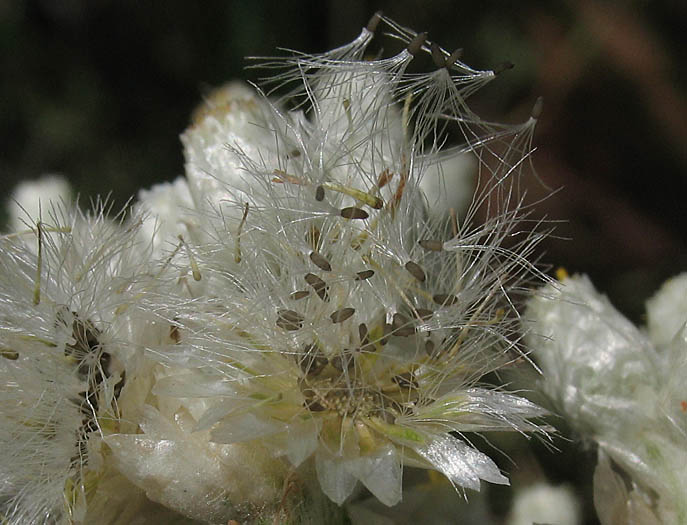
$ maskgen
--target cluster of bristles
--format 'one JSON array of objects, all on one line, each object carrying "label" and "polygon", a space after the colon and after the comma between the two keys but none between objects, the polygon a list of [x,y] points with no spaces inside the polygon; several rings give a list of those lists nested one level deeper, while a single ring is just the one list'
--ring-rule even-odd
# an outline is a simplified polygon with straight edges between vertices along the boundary
[{"label": "cluster of bristles", "polygon": [[[403,408],[403,402],[416,402],[418,385],[412,369],[402,372],[395,371],[377,380],[373,388],[367,385],[357,361],[360,356],[381,351],[392,337],[407,338],[424,332],[425,339],[416,341],[417,347],[425,351],[426,359],[419,354],[414,361],[413,369],[428,359],[436,358],[445,352],[455,353],[458,349],[457,343],[451,348],[447,347],[445,338],[440,341],[434,341],[430,330],[421,327],[435,315],[433,309],[412,305],[404,309],[405,313],[398,311],[382,318],[369,319],[357,324],[357,340],[354,334],[350,335],[351,348],[335,349],[323,349],[316,343],[305,344],[294,356],[302,372],[301,391],[306,399],[305,406],[312,412],[331,410],[342,416],[357,416],[382,415],[390,422]],[[326,279],[332,272],[332,263],[318,250],[320,243],[320,229],[314,225],[309,228],[307,239],[313,250],[307,255],[311,263],[321,271],[320,275],[308,271],[302,278],[308,288],[292,292],[289,296],[290,301],[298,302],[314,295],[321,301],[330,303],[330,286]],[[303,329],[306,319],[297,309],[278,309],[276,326],[288,333]],[[334,307],[328,317],[333,325],[344,323],[355,315],[355,307]],[[420,286],[428,279],[425,270],[416,261],[409,260],[402,267]],[[428,295],[437,308],[449,308],[459,301],[454,293],[435,293]],[[443,251],[443,241],[436,239],[420,239],[417,244],[426,251],[437,253]],[[342,209],[341,216],[350,219],[368,219],[368,214],[363,208],[350,207]],[[376,272],[372,268],[355,272],[354,282],[372,280]],[[358,191],[358,196],[364,195],[364,201],[376,203],[375,209],[383,209],[383,200],[378,196]],[[316,201],[324,201],[325,193],[323,185],[318,185],[315,194]],[[364,245],[354,241],[348,249],[360,251]],[[366,245],[366,251],[375,251]],[[349,328],[355,333],[355,325]]]},{"label": "cluster of bristles", "polygon": [[[487,124],[470,112],[461,97],[470,94],[470,88],[458,85],[449,72],[454,66],[466,74],[466,86],[481,84],[496,72],[477,72],[460,63],[461,50],[449,54],[434,43],[427,45],[427,33],[413,34],[376,13],[359,38],[360,42],[318,57],[298,56],[284,61],[299,68],[272,78],[281,84],[303,83],[288,96],[311,117],[348,121],[340,137],[316,121],[295,125],[277,108],[263,124],[274,137],[280,155],[278,167],[246,155],[240,147],[226,146],[243,164],[239,170],[252,183],[244,198],[229,187],[226,210],[233,206],[227,228],[233,236],[233,268],[216,259],[209,264],[222,279],[229,274],[241,296],[248,289],[270,310],[274,331],[263,336],[251,321],[254,304],[234,316],[237,328],[258,343],[227,344],[232,361],[228,375],[241,376],[246,372],[233,361],[260,352],[284,356],[295,363],[303,407],[312,414],[331,411],[347,418],[381,417],[389,423],[440,396],[448,379],[465,388],[474,385],[487,372],[517,357],[517,314],[508,293],[519,289],[525,274],[537,272],[524,258],[540,238],[530,233],[511,251],[499,246],[520,218],[520,205],[512,180],[518,175],[541,103],[526,126],[503,127]],[[445,146],[446,122],[454,120],[467,143],[457,150],[481,156],[484,171],[491,171],[460,226],[456,210],[446,210],[443,218],[428,218],[419,184],[428,163]],[[382,19],[394,29],[396,37],[406,42],[405,65],[388,65],[397,59],[361,61],[361,55]],[[428,51],[447,85],[436,85],[404,72],[408,54],[412,56]],[[405,135],[398,145],[383,135],[395,124]],[[488,214],[490,222],[483,226],[472,226],[480,208]],[[390,85],[381,90],[370,83],[375,74]],[[385,356],[384,367],[376,366],[376,356]],[[395,350],[385,351],[388,341],[396,341]],[[227,302],[241,301],[230,291]],[[253,375],[258,383],[262,381],[259,367]],[[284,67],[281,61],[267,64],[273,67]],[[498,166],[486,164],[492,156]],[[327,337],[334,330],[339,339]]]}]

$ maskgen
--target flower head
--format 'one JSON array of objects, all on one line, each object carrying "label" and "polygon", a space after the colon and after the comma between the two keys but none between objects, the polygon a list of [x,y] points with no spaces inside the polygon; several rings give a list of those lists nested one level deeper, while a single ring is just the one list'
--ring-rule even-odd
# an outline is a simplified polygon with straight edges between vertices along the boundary
[{"label": "flower head", "polygon": [[77,210],[67,211],[54,206],[31,230],[14,233],[0,238],[0,383],[0,441],[5,457],[0,466],[3,482],[0,486],[3,518],[13,523],[51,522],[62,516],[77,516],[94,488],[92,462],[99,462],[93,448],[101,434],[116,431],[118,424],[117,399],[123,385],[124,373],[121,361],[132,352],[131,336],[140,327],[126,310],[134,302],[141,285],[136,265],[132,263],[135,227],[126,228],[105,218],[104,209],[92,216],[84,216]]},{"label": "flower head", "polygon": [[[524,212],[516,184],[535,121],[512,127],[486,124],[467,108],[466,97],[495,76],[492,71],[475,71],[425,38],[376,15],[371,24],[385,23],[407,47],[391,58],[365,59],[366,50],[375,33],[368,26],[353,43],[320,55],[297,54],[265,64],[279,72],[270,79],[288,94],[275,100],[233,84],[209,100],[184,136],[189,187],[198,211],[187,242],[202,276],[203,296],[172,294],[162,299],[159,310],[174,327],[179,339],[153,351],[154,358],[175,369],[152,388],[157,396],[204,400],[196,431],[210,430],[211,442],[264,444],[277,456],[285,456],[295,469],[313,457],[320,486],[334,502],[341,504],[360,481],[383,502],[390,506],[400,501],[403,465],[441,470],[456,486],[479,490],[480,482],[508,483],[496,464],[464,438],[461,433],[488,430],[540,431],[531,420],[545,412],[525,399],[481,384],[482,376],[522,357],[518,349],[517,314],[513,302],[526,279],[538,273],[526,259],[541,235],[529,232],[508,247],[502,246],[506,237],[518,237],[515,228]],[[454,213],[432,214],[421,185],[436,164],[467,152],[480,158],[481,185],[460,222]],[[416,54],[433,55],[435,65],[430,73],[406,73]],[[463,137],[463,145],[445,148],[449,127]]]},{"label": "flower head", "polygon": [[[683,523],[687,517],[684,497],[687,439],[687,391],[684,380],[687,363],[686,311],[684,307],[684,296],[676,291],[684,288],[685,275],[667,281],[658,294],[648,302],[649,334],[640,330],[613,307],[608,299],[597,292],[586,276],[567,277],[558,285],[548,285],[529,304],[527,315],[536,328],[528,336],[544,375],[542,387],[580,435],[599,443],[599,463],[595,475],[595,503],[602,522]],[[618,471],[633,480],[629,490]]]}]

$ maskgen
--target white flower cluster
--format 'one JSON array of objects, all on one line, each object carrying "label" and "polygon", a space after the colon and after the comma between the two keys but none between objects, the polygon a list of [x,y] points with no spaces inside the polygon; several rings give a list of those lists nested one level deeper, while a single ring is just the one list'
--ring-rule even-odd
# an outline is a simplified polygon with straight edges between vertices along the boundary
[{"label": "white flower cluster", "polygon": [[528,306],[528,317],[536,323],[529,337],[544,375],[543,389],[556,403],[572,426],[584,436],[599,443],[599,463],[595,475],[595,504],[602,523],[678,524],[687,522],[687,504],[684,496],[687,483],[687,303],[687,273],[667,282],[647,304],[648,333],[638,328],[614,309],[606,297],[600,295],[585,276],[566,277],[559,285],[548,285]]},{"label": "white flower cluster", "polygon": [[[482,381],[486,374],[523,360],[515,302],[538,271],[526,260],[543,234],[520,228],[526,212],[517,184],[539,110],[523,125],[505,126],[483,122],[465,104],[469,95],[495,77],[494,71],[475,71],[428,39],[377,15],[352,43],[320,55],[299,54],[266,62],[276,89],[269,97],[245,85],[231,84],[208,99],[182,137],[186,158],[186,178],[142,192],[133,216],[117,222],[55,207],[52,215],[0,240],[0,446],[0,513],[8,523],[128,523],[134,518],[173,522],[173,513],[207,523],[281,521],[322,523],[333,518],[331,502],[341,505],[361,483],[386,506],[401,501],[403,466],[438,470],[456,487],[479,490],[481,482],[509,483],[497,465],[471,442],[475,432],[488,431],[546,432],[535,420],[546,413],[528,400]],[[450,170],[468,154],[479,167],[477,190],[469,199],[452,193],[462,186]],[[382,23],[405,48],[393,57],[367,59],[365,51]],[[407,68],[416,57],[431,58],[430,72],[408,73]],[[463,138],[462,146],[443,147],[451,134]],[[471,202],[465,211],[452,209],[460,201]]]}]

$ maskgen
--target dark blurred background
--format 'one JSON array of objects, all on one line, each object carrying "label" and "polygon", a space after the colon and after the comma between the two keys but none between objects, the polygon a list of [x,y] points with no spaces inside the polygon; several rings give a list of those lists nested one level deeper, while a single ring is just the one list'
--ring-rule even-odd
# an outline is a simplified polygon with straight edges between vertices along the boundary
[{"label": "dark blurred background", "polygon": [[23,1],[0,0],[1,83],[0,92],[0,179],[5,188],[48,171],[67,175],[86,203],[91,196],[110,193],[119,207],[140,188],[182,174],[183,162],[178,136],[204,93],[232,78],[257,78],[256,70],[245,71],[244,55],[273,55],[277,46],[307,51],[321,51],[352,39],[375,10],[380,9],[400,23],[429,33],[446,48],[465,47],[464,60],[477,67],[489,68],[510,59],[516,67],[495,81],[473,103],[478,113],[489,118],[513,123],[525,118],[538,94],[545,97],[545,110],[535,138],[535,161],[541,178],[551,187],[563,189],[540,208],[550,218],[568,221],[557,228],[558,235],[571,240],[548,242],[545,261],[588,273],[633,319],[640,319],[645,299],[665,277],[687,267],[684,201],[687,196],[687,74],[687,48],[681,33],[687,25],[687,3],[680,1],[480,1],[325,1],[292,3],[273,0],[192,2],[181,0],[153,1],[60,0]]},{"label": "dark blurred background", "polygon": [[[475,110],[487,119],[514,123],[526,119],[537,96],[544,95],[545,107],[534,141],[538,149],[534,158],[541,180],[560,191],[540,205],[540,214],[563,221],[545,247],[544,262],[587,274],[631,318],[641,323],[645,300],[665,278],[687,269],[686,205],[687,183],[687,52],[683,32],[687,24],[687,3],[682,0],[566,1],[405,1],[324,0],[295,3],[274,0],[228,1],[0,0],[0,181],[7,192],[19,181],[51,171],[67,175],[85,203],[96,195],[110,193],[118,208],[140,189],[183,173],[180,136],[194,107],[209,90],[233,78],[257,79],[256,70],[244,70],[246,55],[271,55],[278,46],[312,52],[321,51],[353,39],[378,8],[401,24],[423,31],[448,49],[464,47],[464,61],[478,68],[490,68],[510,59],[516,66],[487,87],[472,103]],[[543,187],[534,180],[530,192],[543,195]],[[566,468],[572,473],[580,461],[574,457]]]}]

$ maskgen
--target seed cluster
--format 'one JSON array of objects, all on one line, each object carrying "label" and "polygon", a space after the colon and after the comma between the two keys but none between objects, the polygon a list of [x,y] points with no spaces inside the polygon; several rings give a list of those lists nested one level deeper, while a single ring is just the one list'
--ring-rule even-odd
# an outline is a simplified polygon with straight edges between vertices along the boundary
[{"label": "seed cluster", "polygon": [[[79,398],[77,402],[83,416],[82,426],[79,432],[78,444],[79,452],[72,460],[73,462],[86,457],[86,436],[91,432],[98,430],[99,426],[98,420],[101,398],[103,394],[102,388],[103,382],[111,376],[111,355],[104,350],[100,340],[102,335],[101,331],[89,319],[81,319],[76,312],[68,312],[67,307],[62,307],[57,311],[56,322],[62,325],[67,325],[71,316],[71,335],[74,342],[66,344],[64,353],[67,358],[75,361],[76,373],[80,380],[86,381],[86,389],[79,393]],[[114,388],[114,401],[118,398],[124,385],[124,372]]]},{"label": "seed cluster", "polygon": [[[325,206],[332,200],[337,203],[342,196],[357,196],[359,205],[375,209],[372,216],[359,206],[341,207],[340,217],[367,221],[362,229],[349,230],[347,225],[337,223],[337,218],[305,220],[305,241],[310,250],[304,254],[312,269],[295,278],[297,289],[288,294],[295,307],[277,308],[275,325],[286,334],[295,334],[294,344],[301,345],[286,352],[294,356],[299,372],[300,391],[304,398],[303,407],[311,413],[335,413],[342,417],[370,417],[378,413],[380,404],[384,406],[383,419],[393,421],[395,417],[410,410],[419,399],[420,385],[415,373],[423,363],[438,358],[449,346],[449,337],[435,337],[428,323],[436,316],[437,311],[417,304],[433,303],[443,310],[459,304],[458,296],[451,293],[435,293],[440,280],[431,278],[421,264],[428,254],[441,254],[445,242],[438,239],[419,239],[417,250],[411,250],[414,260],[407,256],[404,263],[397,262],[387,247],[377,245],[379,223],[393,217],[397,210],[391,203],[385,207],[375,193],[380,192],[380,184],[388,185],[394,179],[392,171],[384,170],[375,187],[367,191],[356,190],[337,184],[326,185],[334,192],[326,193],[324,185],[317,185],[314,194],[315,202]],[[385,347],[393,337],[401,344],[404,339],[421,352],[415,358],[402,360],[385,370],[379,370],[374,363],[385,355]],[[402,301],[395,309],[378,308],[368,286],[359,287],[369,281],[372,286],[385,285],[400,289]],[[281,176],[278,184],[304,186],[306,181]],[[404,184],[399,182],[398,187],[390,190],[397,203],[403,198]],[[340,335],[340,342],[333,347],[326,333],[333,330]],[[371,268],[348,270],[355,261],[360,261]],[[376,307],[357,308],[345,302],[371,304]],[[325,318],[331,329],[324,328],[324,338],[318,336]],[[299,343],[307,333],[314,337],[305,343]],[[241,225],[250,230],[250,219],[245,226],[245,214]]]}]

